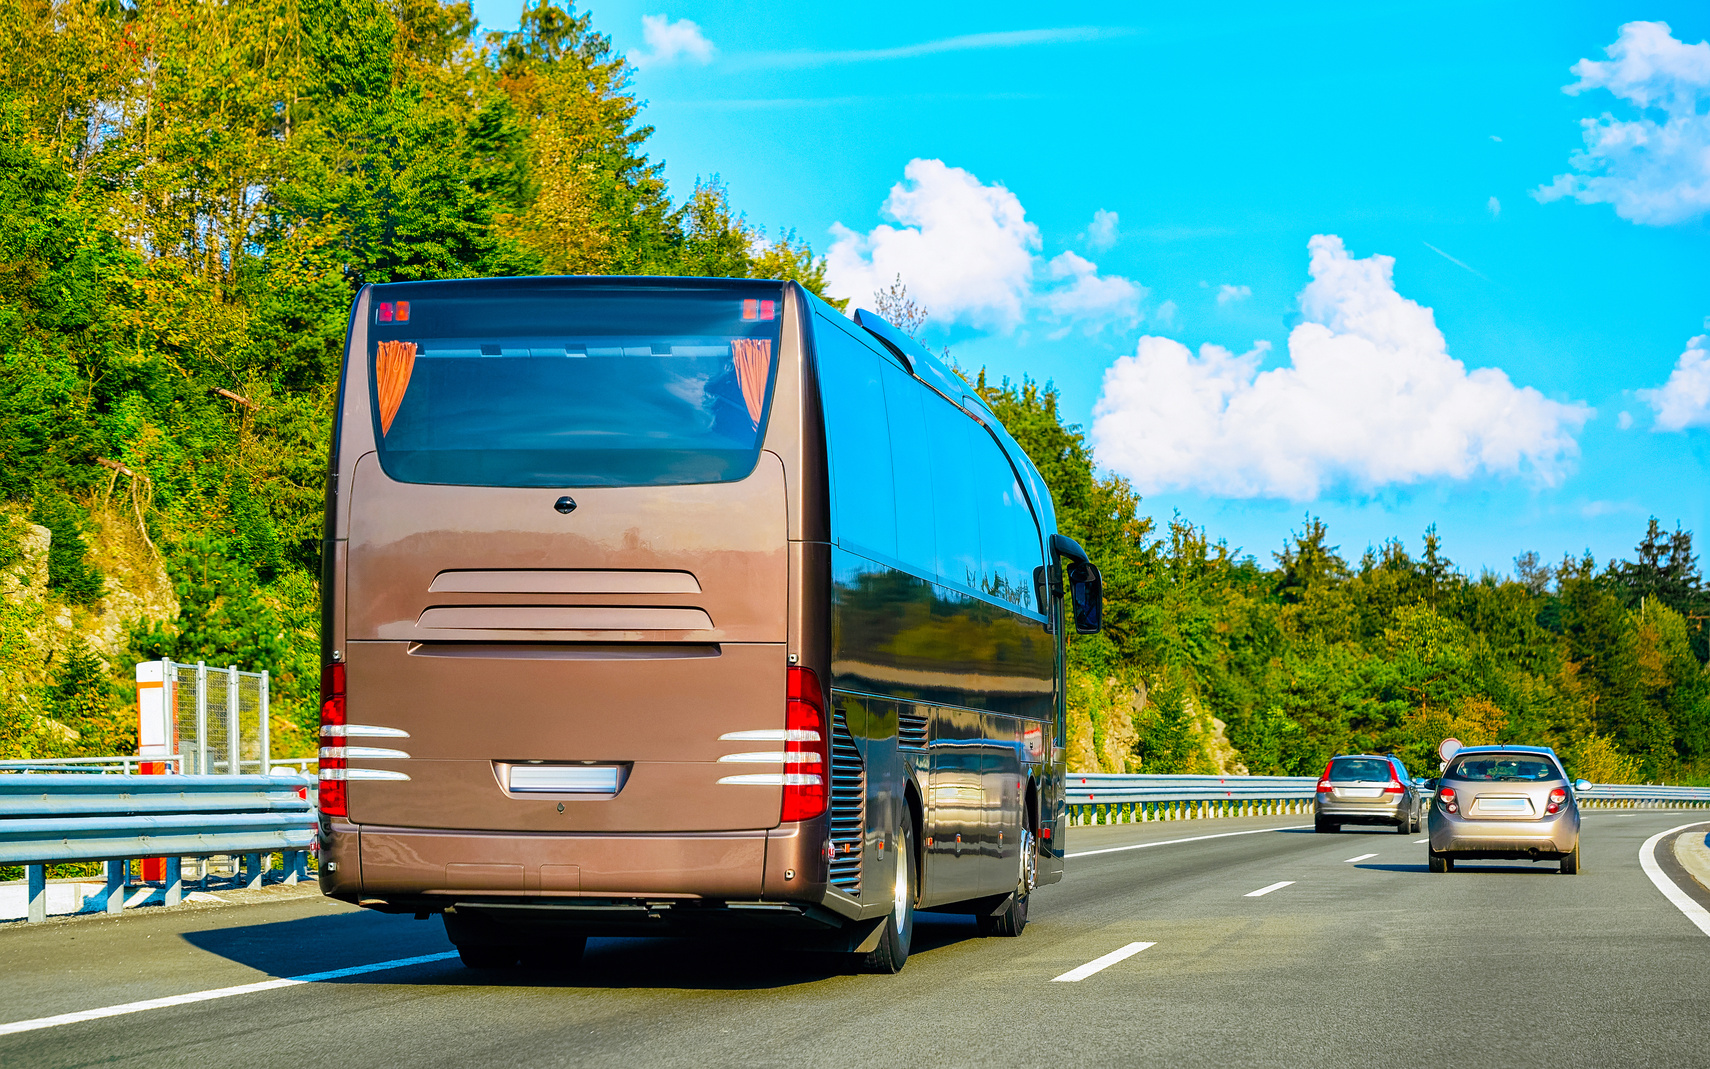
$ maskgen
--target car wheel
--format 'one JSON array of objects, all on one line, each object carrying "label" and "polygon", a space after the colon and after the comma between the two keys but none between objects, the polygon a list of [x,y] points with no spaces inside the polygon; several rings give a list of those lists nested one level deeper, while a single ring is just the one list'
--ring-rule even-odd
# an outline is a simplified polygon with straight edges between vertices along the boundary
[{"label": "car wheel", "polygon": [[1429,872],[1434,873],[1448,873],[1452,868],[1452,859],[1432,851],[1429,855]]},{"label": "car wheel", "polygon": [[893,888],[893,912],[885,919],[883,934],[876,949],[859,957],[858,967],[861,972],[880,974],[894,974],[900,971],[907,959],[912,938],[914,905],[916,896],[916,886],[913,872],[915,860],[912,826],[906,823],[894,834],[893,841],[896,845],[896,873]]},{"label": "car wheel", "polygon": [[1577,875],[1579,870],[1579,846],[1577,840],[1572,851],[1562,857],[1560,861],[1560,873],[1566,875]]}]

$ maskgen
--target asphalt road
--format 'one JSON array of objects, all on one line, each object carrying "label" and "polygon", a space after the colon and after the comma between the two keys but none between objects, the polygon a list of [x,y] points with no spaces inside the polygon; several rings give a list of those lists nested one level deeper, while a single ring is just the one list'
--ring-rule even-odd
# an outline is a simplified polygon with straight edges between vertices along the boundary
[{"label": "asphalt road", "polygon": [[[1587,812],[1579,877],[1559,877],[1551,864],[1492,863],[1428,875],[1421,837],[1360,830],[1332,836],[1281,828],[1288,820],[1227,820],[1073,829],[1067,880],[1037,893],[1029,926],[1019,939],[980,939],[967,919],[922,915],[909,965],[896,977],[846,975],[824,960],[774,949],[668,940],[593,940],[583,965],[568,975],[468,972],[452,958],[0,1035],[0,1066],[331,1064],[368,1068],[394,1066],[1033,1066],[1068,1059],[1085,1066],[1637,1066],[1710,1066],[1710,940],[1640,871],[1639,848],[1652,835],[1703,815],[1678,811]],[[377,915],[308,897],[267,904],[0,928],[0,1025],[448,951],[439,922]],[[1074,982],[1053,979],[1123,950],[1129,955]]]}]

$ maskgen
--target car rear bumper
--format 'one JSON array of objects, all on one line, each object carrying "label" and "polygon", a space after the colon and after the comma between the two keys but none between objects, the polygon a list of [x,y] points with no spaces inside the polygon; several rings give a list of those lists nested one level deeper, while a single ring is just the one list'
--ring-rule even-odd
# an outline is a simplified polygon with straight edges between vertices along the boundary
[{"label": "car rear bumper", "polygon": [[1429,844],[1432,852],[1466,858],[1514,859],[1553,856],[1571,853],[1578,844],[1579,816],[1576,810],[1569,809],[1545,819],[1489,820],[1471,820],[1449,813],[1440,806],[1433,806],[1429,820]]},{"label": "car rear bumper", "polygon": [[1318,820],[1352,824],[1356,823],[1393,824],[1403,819],[1408,810],[1406,798],[1404,794],[1391,799],[1371,801],[1333,801],[1315,800],[1314,816]]}]

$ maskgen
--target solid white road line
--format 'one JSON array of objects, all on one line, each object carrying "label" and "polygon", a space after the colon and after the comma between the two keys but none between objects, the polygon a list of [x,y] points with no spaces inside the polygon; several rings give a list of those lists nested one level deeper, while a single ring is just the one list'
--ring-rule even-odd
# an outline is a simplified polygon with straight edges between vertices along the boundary
[{"label": "solid white road line", "polygon": [[1254,891],[1246,893],[1243,897],[1259,897],[1293,884],[1296,881],[1280,881]]},{"label": "solid white road line", "polygon": [[1152,942],[1132,942],[1117,950],[1100,957],[1053,978],[1051,982],[1077,982],[1106,968],[1130,957],[1156,944]]},{"label": "solid white road line", "polygon": [[1228,837],[1257,834],[1287,830],[1297,830],[1311,825],[1299,825],[1202,835],[1179,839],[1092,850],[1066,854],[1064,858],[1073,858],[1185,843]]},{"label": "solid white road line", "polygon": [[1352,858],[1346,859],[1344,863],[1352,863],[1361,861],[1378,856],[1377,853],[1366,853]]},{"label": "solid white road line", "polygon": [[134,1002],[0,1025],[0,1035],[7,1035],[93,1020],[277,989],[456,958],[456,951],[450,951],[297,976]]},{"label": "solid white road line", "polygon": [[1665,838],[1688,828],[1702,825],[1707,822],[1700,821],[1682,825],[1653,835],[1641,846],[1639,857],[1642,869],[1662,894],[1705,934],[1710,936],[1710,912],[1680,889],[1662,870],[1653,857],[1657,845]]},{"label": "solid white road line", "polygon": [[1429,838],[1422,839],[1413,841],[1415,845],[1422,844],[1426,844],[1430,842]]}]

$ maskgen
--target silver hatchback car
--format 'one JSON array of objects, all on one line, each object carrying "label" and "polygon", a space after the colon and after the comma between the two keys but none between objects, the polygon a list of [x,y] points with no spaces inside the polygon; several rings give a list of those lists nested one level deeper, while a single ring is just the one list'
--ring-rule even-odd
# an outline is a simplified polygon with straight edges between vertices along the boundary
[{"label": "silver hatchback car", "polygon": [[1557,756],[1551,748],[1502,745],[1470,747],[1453,752],[1443,773],[1429,818],[1429,869],[1437,874],[1451,870],[1457,860],[1489,859],[1559,861],[1561,874],[1578,874],[1580,816],[1574,793],[1591,788],[1584,779],[1570,784]]},{"label": "silver hatchback car", "polygon": [[1314,807],[1315,830],[1319,832],[1337,832],[1343,824],[1370,824],[1394,826],[1400,833],[1409,834],[1419,831],[1422,812],[1422,800],[1418,788],[1399,759],[1391,755],[1368,755],[1338,755],[1329,762],[1316,788]]}]

